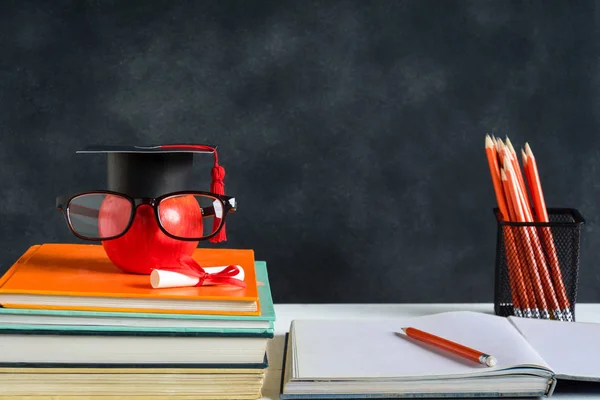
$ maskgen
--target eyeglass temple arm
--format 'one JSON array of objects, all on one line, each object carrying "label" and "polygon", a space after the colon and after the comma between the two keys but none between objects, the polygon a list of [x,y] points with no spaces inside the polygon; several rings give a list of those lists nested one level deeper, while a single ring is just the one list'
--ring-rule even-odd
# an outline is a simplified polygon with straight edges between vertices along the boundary
[{"label": "eyeglass temple arm", "polygon": [[98,218],[99,216],[99,210],[94,208],[87,207],[80,205],[75,204],[71,204],[69,207],[69,213],[83,216],[91,218]]},{"label": "eyeglass temple arm", "polygon": [[66,196],[57,196],[55,204],[57,209],[63,209],[65,204],[67,201],[67,200]]},{"label": "eyeglass temple arm", "polygon": [[[209,206],[211,207],[206,207],[202,208],[202,213],[203,217],[207,217],[211,216],[216,215],[215,210],[213,206]],[[236,210],[236,206],[237,206],[235,198],[231,198],[225,201],[227,206],[228,205],[231,207],[229,211],[230,212],[235,212]]]},{"label": "eyeglass temple arm", "polygon": [[[69,207],[69,213],[86,216],[93,218],[98,218],[99,210],[75,204],[71,204]],[[68,200],[68,198],[64,196],[60,196],[56,198],[56,208],[60,210],[64,209]]]}]

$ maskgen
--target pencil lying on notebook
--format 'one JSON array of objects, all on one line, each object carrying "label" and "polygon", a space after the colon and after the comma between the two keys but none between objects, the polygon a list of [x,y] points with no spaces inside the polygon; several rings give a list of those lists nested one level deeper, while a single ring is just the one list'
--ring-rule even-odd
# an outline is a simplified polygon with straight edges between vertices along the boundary
[{"label": "pencil lying on notebook", "polygon": [[[529,317],[563,320],[572,320],[569,303],[563,283],[553,238],[549,227],[541,227],[539,236],[534,226],[505,226],[503,230],[510,287],[515,315]],[[501,220],[512,222],[527,223],[549,221],[535,160],[528,144],[521,151],[525,174],[524,179],[513,144],[507,136],[505,144],[501,139],[486,135],[485,148]],[[531,201],[528,196],[527,186],[531,195]]]},{"label": "pencil lying on notebook", "polygon": [[492,367],[496,365],[497,361],[495,357],[478,350],[466,346],[449,340],[445,338],[429,333],[413,327],[402,328],[402,334],[414,339],[430,345],[456,355],[470,360],[477,363]]}]

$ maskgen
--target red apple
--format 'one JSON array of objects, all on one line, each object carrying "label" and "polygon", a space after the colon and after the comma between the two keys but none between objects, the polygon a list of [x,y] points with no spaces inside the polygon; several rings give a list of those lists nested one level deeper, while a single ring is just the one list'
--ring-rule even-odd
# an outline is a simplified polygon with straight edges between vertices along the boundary
[{"label": "red apple", "polygon": [[[120,238],[104,241],[102,244],[109,258],[117,267],[126,272],[137,274],[150,274],[153,268],[162,268],[179,265],[181,256],[191,256],[199,242],[178,240],[168,236],[159,228],[153,209],[148,205],[143,205],[138,208],[132,225],[128,231]],[[169,233],[184,237],[197,237],[202,236],[203,229],[201,208],[193,195],[169,198],[160,205],[159,212],[162,224]],[[129,220],[131,209],[130,203],[116,196],[107,196],[101,205],[98,218],[99,232],[104,237],[120,233]]]}]

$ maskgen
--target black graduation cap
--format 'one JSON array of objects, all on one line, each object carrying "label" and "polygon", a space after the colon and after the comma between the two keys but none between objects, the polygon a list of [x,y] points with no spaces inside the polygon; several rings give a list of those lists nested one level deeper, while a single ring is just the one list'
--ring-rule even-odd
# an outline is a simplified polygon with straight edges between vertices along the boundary
[{"label": "black graduation cap", "polygon": [[[134,198],[156,198],[167,193],[194,190],[192,179],[193,165],[193,158],[195,153],[212,153],[214,157],[214,165],[211,172],[212,179],[210,193],[224,195],[224,184],[225,170],[218,162],[217,146],[205,144],[166,144],[150,146],[114,145],[97,145],[89,146],[77,151],[77,153],[103,153],[108,155],[107,172],[107,190],[122,193]],[[210,241],[218,241],[225,240],[225,233],[223,228],[219,238]]]}]

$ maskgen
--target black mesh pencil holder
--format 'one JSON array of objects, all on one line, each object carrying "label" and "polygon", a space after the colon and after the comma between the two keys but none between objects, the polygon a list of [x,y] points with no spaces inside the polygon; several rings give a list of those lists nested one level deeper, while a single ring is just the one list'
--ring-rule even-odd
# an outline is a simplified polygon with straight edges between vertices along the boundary
[{"label": "black mesh pencil holder", "polygon": [[549,223],[540,222],[526,223],[502,221],[497,207],[495,213],[498,226],[495,271],[494,308],[496,315],[569,321],[575,321],[575,307],[577,295],[579,270],[581,228],[585,221],[581,214],[575,209],[563,208],[548,208]]}]

